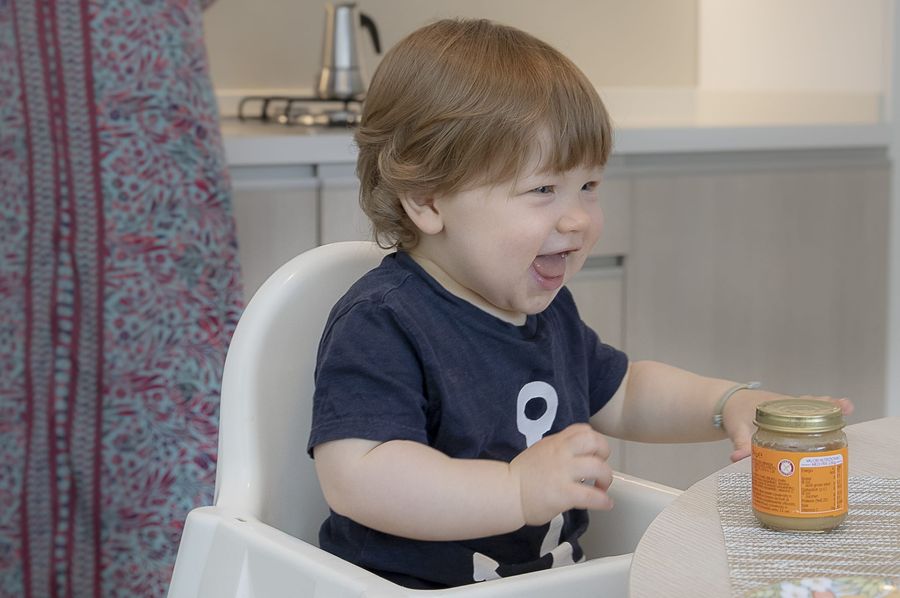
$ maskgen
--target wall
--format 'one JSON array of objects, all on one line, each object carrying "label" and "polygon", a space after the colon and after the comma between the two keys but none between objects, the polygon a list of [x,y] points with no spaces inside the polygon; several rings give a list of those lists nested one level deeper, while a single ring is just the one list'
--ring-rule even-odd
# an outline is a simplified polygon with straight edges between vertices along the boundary
[{"label": "wall", "polygon": [[[885,120],[885,90],[889,89],[891,0],[706,0],[559,0],[553,3],[535,0],[454,0],[450,2],[403,0],[361,0],[358,5],[378,22],[385,47],[391,45],[413,29],[436,18],[451,16],[483,17],[518,26],[554,44],[573,59],[599,88],[617,125],[629,127],[806,124],[826,122],[871,123]],[[239,97],[252,94],[308,94],[318,70],[324,15],[323,0],[220,0],[206,12],[206,31],[213,76],[224,115],[233,115]],[[365,43],[362,57],[370,73],[377,64],[378,58]]]},{"label": "wall", "polygon": [[822,122],[874,123],[886,120],[885,90],[889,90],[891,0],[790,0],[700,0],[698,8],[698,75],[696,101],[697,124],[715,124],[721,122],[745,123],[748,115],[758,120],[762,115],[767,124],[802,124]]},{"label": "wall", "polygon": [[[525,29],[556,46],[573,59],[598,86],[677,86],[695,86],[696,80],[697,0],[555,0],[454,0],[450,2],[403,0],[360,0],[357,5],[377,21],[385,45],[389,46],[417,27],[438,17],[459,16],[488,18]],[[206,36],[214,83],[219,90],[310,89],[319,66],[324,18],[324,0],[219,0],[205,13]],[[371,68],[377,63],[377,57],[370,53],[364,57]]]},{"label": "wall", "polygon": [[700,0],[698,14],[698,86],[703,89],[723,91],[780,91],[828,93],[879,93],[886,88],[889,51],[889,8],[887,0],[790,0]]}]

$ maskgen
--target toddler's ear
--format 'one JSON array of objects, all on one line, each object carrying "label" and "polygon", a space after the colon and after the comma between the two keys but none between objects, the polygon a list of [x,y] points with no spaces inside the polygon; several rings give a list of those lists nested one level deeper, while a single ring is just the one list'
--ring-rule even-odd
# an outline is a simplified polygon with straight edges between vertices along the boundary
[{"label": "toddler's ear", "polygon": [[405,212],[422,233],[428,235],[433,235],[442,231],[444,226],[442,218],[440,213],[436,206],[434,196],[426,196],[407,194],[400,195],[400,200]]}]

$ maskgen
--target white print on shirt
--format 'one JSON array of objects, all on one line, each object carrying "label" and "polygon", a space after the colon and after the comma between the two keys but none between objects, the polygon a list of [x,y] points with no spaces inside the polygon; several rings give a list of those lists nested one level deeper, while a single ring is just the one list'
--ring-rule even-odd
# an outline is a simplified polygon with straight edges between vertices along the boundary
[{"label": "white print on shirt", "polygon": [[[542,438],[544,434],[550,430],[555,419],[558,407],[558,396],[555,390],[550,384],[540,381],[528,382],[518,393],[516,418],[518,430],[526,437],[526,447],[530,447]],[[528,402],[533,399],[543,399],[546,404],[546,409],[542,416],[533,420],[528,417],[525,410]]]},{"label": "white print on shirt", "polygon": [[477,582],[498,579],[501,577],[497,572],[499,566],[498,562],[483,554],[478,552],[473,552],[473,579]]},{"label": "white print on shirt", "polygon": [[[551,428],[556,416],[558,407],[558,394],[551,385],[542,381],[534,381],[526,384],[520,391],[517,399],[516,416],[517,428],[525,436],[527,448],[531,446],[542,438]],[[542,543],[539,556],[543,556],[549,552],[552,556],[552,568],[574,563],[572,545],[567,542],[559,544],[564,518],[561,512],[552,519]],[[473,554],[473,580],[480,581],[500,578],[498,571],[500,564],[486,555],[477,552]],[[524,410],[531,399],[543,399],[546,404],[545,412],[537,419],[530,419]]]}]

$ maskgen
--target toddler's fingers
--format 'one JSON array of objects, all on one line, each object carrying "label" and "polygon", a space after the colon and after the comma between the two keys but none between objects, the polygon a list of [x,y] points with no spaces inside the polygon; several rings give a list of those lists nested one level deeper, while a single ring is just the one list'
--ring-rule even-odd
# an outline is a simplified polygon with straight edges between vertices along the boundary
[{"label": "toddler's fingers", "polygon": [[835,398],[827,396],[813,396],[807,395],[801,398],[821,400],[828,401],[836,404],[841,407],[842,414],[846,416],[852,414],[855,407],[851,399],[845,397],[841,398]]},{"label": "toddler's fingers", "polygon": [[613,476],[613,472],[606,461],[596,456],[585,456],[583,457],[578,457],[573,464],[573,479],[580,482],[582,480],[592,480],[594,486],[604,490],[608,488],[612,482]]},{"label": "toddler's fingers", "polygon": [[609,510],[613,508],[614,502],[607,492],[593,485],[585,483],[586,484],[577,484],[578,487],[573,490],[574,493],[573,508],[595,510]]},{"label": "toddler's fingers", "polygon": [[854,410],[854,405],[852,401],[848,398],[840,398],[836,399],[833,399],[841,408],[843,415],[847,416],[852,414]]},{"label": "toddler's fingers", "polygon": [[732,462],[736,462],[750,456],[751,451],[749,446],[744,446],[735,449],[731,454],[730,458]]},{"label": "toddler's fingers", "polygon": [[574,424],[564,431],[570,433],[569,446],[573,455],[596,455],[603,459],[608,459],[610,452],[609,444],[604,435],[594,430],[587,424]]},{"label": "toddler's fingers", "polygon": [[753,431],[745,424],[738,425],[732,434],[733,451],[730,457],[732,462],[738,461],[751,454],[751,440]]}]

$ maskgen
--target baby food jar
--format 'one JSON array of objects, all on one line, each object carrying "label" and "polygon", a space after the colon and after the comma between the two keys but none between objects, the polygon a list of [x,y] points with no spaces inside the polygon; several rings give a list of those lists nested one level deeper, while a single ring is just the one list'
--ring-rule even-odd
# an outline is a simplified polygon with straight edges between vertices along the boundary
[{"label": "baby food jar", "polygon": [[756,424],[758,428],[752,439],[752,508],[757,519],[766,527],[785,531],[822,532],[836,528],[846,518],[848,507],[848,453],[842,412],[839,406],[830,402],[811,399],[786,399],[761,403],[756,410]]}]

